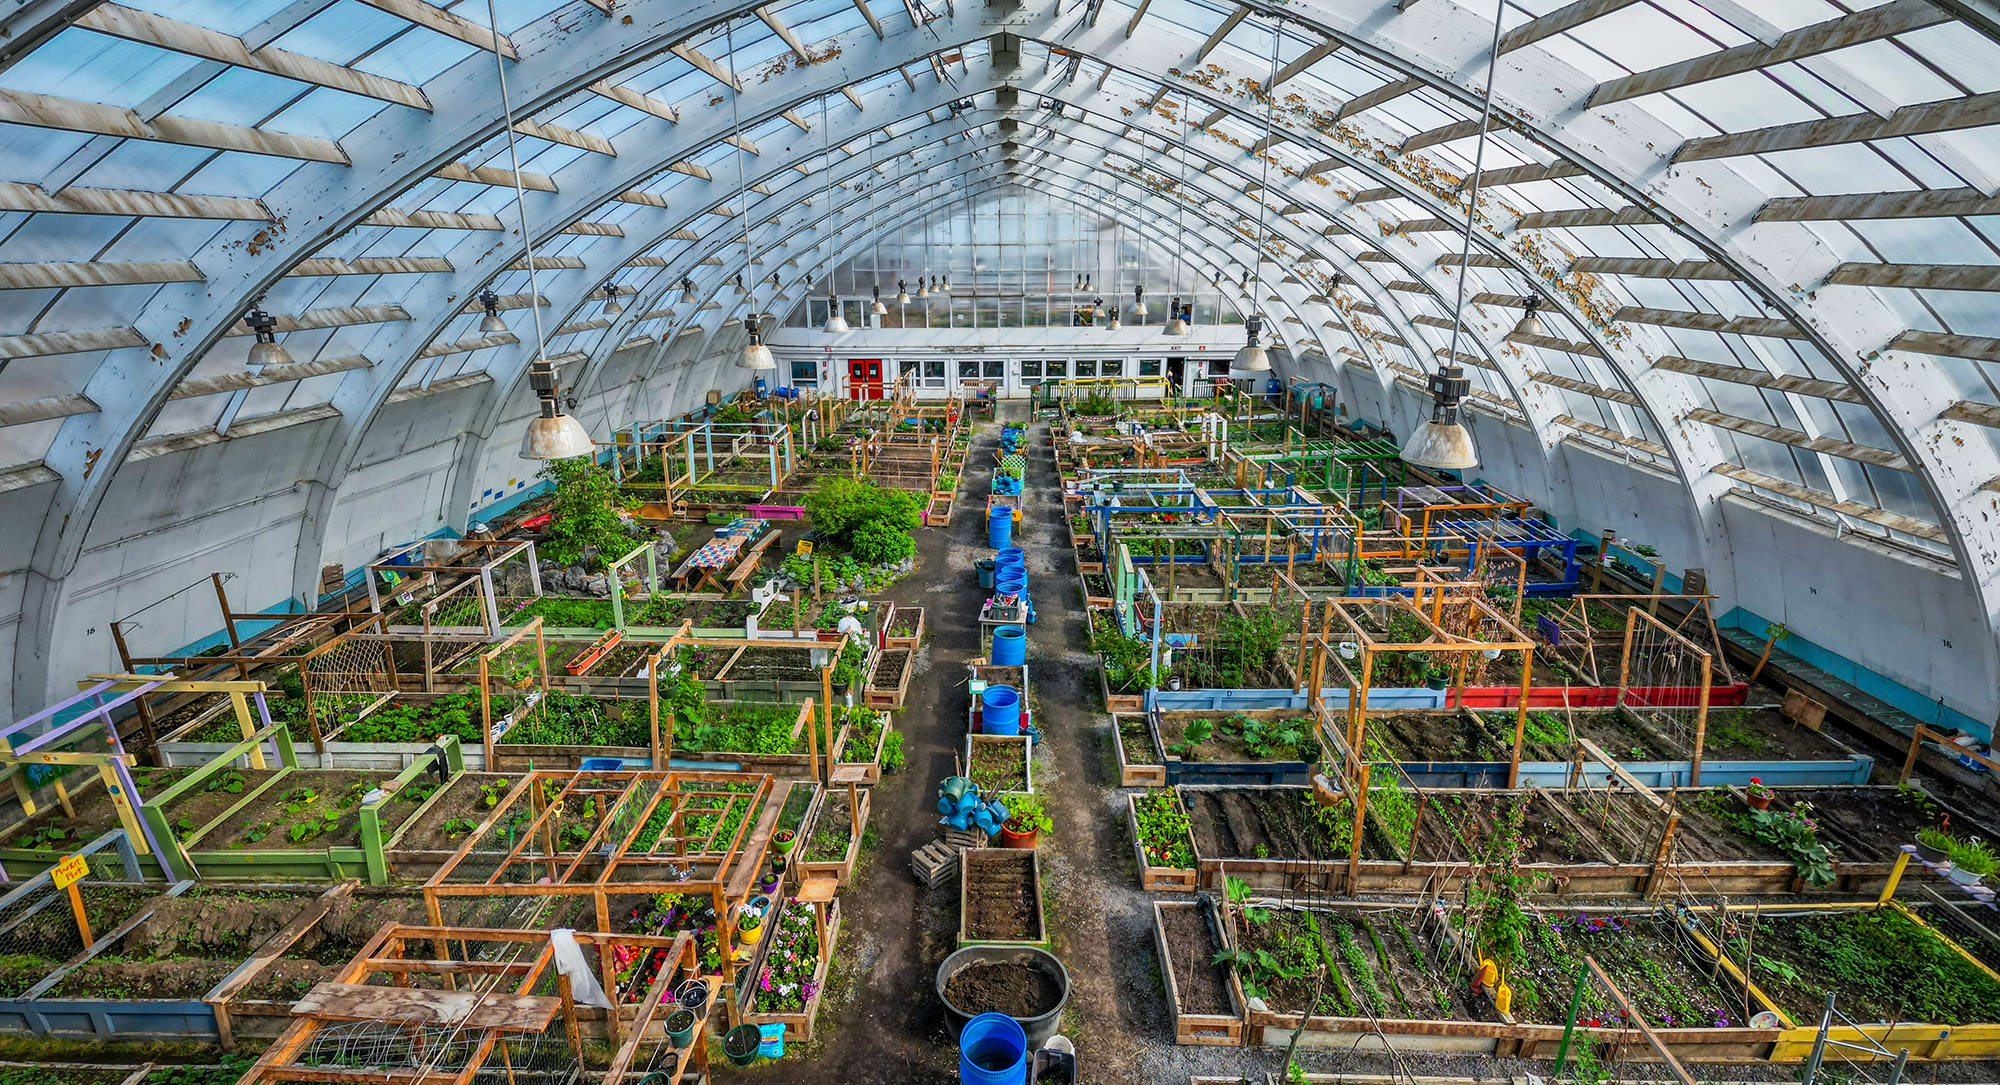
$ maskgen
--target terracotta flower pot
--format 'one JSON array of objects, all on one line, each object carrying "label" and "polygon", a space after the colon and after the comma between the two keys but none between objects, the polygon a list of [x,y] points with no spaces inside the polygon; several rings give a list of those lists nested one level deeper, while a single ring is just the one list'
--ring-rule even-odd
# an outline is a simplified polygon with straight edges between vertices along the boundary
[{"label": "terracotta flower pot", "polygon": [[999,833],[999,846],[1004,848],[1021,849],[1032,849],[1037,846],[1039,830],[1033,830],[1025,832],[1017,832],[1003,825]]},{"label": "terracotta flower pot", "polygon": [[1746,795],[1746,801],[1751,808],[1758,810],[1768,809],[1773,800],[1773,795]]}]

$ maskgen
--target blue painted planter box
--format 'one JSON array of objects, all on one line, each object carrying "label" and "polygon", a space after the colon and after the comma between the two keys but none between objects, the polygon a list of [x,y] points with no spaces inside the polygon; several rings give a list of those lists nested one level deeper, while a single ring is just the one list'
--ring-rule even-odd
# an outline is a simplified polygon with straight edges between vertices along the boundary
[{"label": "blue painted planter box", "polygon": [[88,1037],[103,1040],[138,1037],[209,1042],[220,1039],[213,1007],[200,1000],[146,1000],[46,999],[0,999],[0,1032],[31,1033],[38,1036]]}]

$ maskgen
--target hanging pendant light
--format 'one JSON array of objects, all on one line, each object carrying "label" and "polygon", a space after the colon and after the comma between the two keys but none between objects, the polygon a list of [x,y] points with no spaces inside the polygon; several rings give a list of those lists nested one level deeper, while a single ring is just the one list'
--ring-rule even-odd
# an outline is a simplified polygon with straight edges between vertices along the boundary
[{"label": "hanging pendant light", "polygon": [[603,284],[602,290],[605,296],[603,315],[607,317],[612,317],[620,315],[624,312],[624,308],[618,299],[618,290],[614,283],[608,281]]},{"label": "hanging pendant light", "polygon": [[595,454],[594,444],[587,430],[574,418],[563,411],[559,401],[560,389],[555,368],[545,357],[537,357],[528,370],[529,383],[539,400],[539,414],[529,422],[520,450],[520,458],[540,460],[565,459]]},{"label": "hanging pendant light", "polygon": [[920,276],[919,283],[919,291],[913,296],[920,300],[927,299],[930,295],[929,288]]},{"label": "hanging pendant light", "polygon": [[754,370],[770,370],[776,368],[776,362],[771,349],[763,343],[760,329],[762,319],[761,315],[754,315],[746,319],[745,325],[748,330],[748,339],[737,362],[739,368]]},{"label": "hanging pendant light", "polygon": [[870,308],[871,313],[877,316],[887,315],[888,309],[881,299],[879,284],[872,287],[873,299]]},{"label": "hanging pendant light", "polygon": [[682,292],[680,301],[684,304],[696,304],[698,300],[694,283],[691,277],[684,276],[681,282]]},{"label": "hanging pendant light", "polygon": [[1144,287],[1142,284],[1135,286],[1134,302],[1131,307],[1130,312],[1133,318],[1142,321],[1147,315],[1148,310],[1144,300]]},{"label": "hanging pendant light", "polygon": [[1241,371],[1267,371],[1272,368],[1267,351],[1258,343],[1263,321],[1260,315],[1253,315],[1245,320],[1246,344],[1233,356],[1231,364],[1231,374]]},{"label": "hanging pendant light", "polygon": [[905,281],[899,278],[898,283],[898,292],[896,300],[899,305],[905,305],[909,304],[911,300],[911,296],[907,290]]},{"label": "hanging pendant light", "polygon": [[481,334],[488,336],[506,334],[509,330],[507,323],[499,314],[499,297],[488,287],[480,293],[477,299],[484,309],[485,314],[480,323],[478,329]]},{"label": "hanging pendant light", "polygon": [[1171,336],[1185,336],[1189,334],[1189,327],[1182,315],[1181,308],[1182,303],[1180,297],[1175,295],[1169,309],[1173,317],[1165,324],[1164,333]]},{"label": "hanging pendant light", "polygon": [[263,299],[261,295],[253,302],[253,306],[243,319],[246,325],[253,331],[256,341],[249,351],[248,364],[260,368],[269,366],[290,364],[293,360],[282,344],[277,342],[275,336],[276,318],[261,308]]},{"label": "hanging pendant light", "polygon": [[1469,432],[1459,419],[1459,407],[1471,387],[1460,366],[1448,365],[1428,377],[1426,386],[1433,396],[1432,417],[1411,433],[1401,449],[1401,457],[1409,464],[1437,469],[1463,470],[1477,466],[1479,459]]},{"label": "hanging pendant light", "polygon": [[[1448,363],[1427,378],[1426,387],[1433,397],[1431,417],[1410,434],[1400,452],[1406,463],[1437,469],[1464,470],[1478,465],[1479,459],[1472,437],[1459,418],[1459,406],[1471,388],[1460,366]],[[1488,138],[1501,36],[1501,11],[1496,14],[1486,87],[1465,212],[1452,334],[1444,358],[1457,359],[1470,269],[1469,256],[1477,207],[1483,180],[1483,159]],[[1541,335],[1542,327],[1536,314],[1541,301],[1540,296],[1530,296],[1523,318],[1516,325],[1515,334]]]},{"label": "hanging pendant light", "polygon": [[[538,400],[539,412],[526,426],[519,454],[521,458],[543,460],[595,455],[595,446],[586,428],[561,408],[556,370],[545,354],[546,336],[542,319],[534,241],[527,214],[505,66],[496,34],[491,40],[514,189],[515,205],[529,282],[529,306],[535,330],[535,354],[527,372],[528,381]],[[482,332],[494,327],[503,332],[506,326],[497,316],[497,300],[490,289],[480,295],[488,313],[481,323]],[[495,25],[493,0],[488,0],[489,25]]]},{"label": "hanging pendant light", "polygon": [[732,280],[735,293],[740,296],[746,293],[743,279],[743,275],[739,272],[733,276]]},{"label": "hanging pendant light", "polygon": [[1546,335],[1545,327],[1538,314],[1543,304],[1543,299],[1538,293],[1528,296],[1525,305],[1525,312],[1513,329],[1512,335],[1517,336],[1540,337]]}]

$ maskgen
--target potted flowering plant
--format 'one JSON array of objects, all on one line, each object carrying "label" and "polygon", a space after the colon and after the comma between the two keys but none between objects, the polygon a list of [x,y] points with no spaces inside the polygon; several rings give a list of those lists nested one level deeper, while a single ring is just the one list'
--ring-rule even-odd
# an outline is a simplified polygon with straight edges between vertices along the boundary
[{"label": "potted flowering plant", "polygon": [[778,830],[772,837],[772,843],[780,855],[789,855],[796,841],[796,834],[792,829]]},{"label": "potted flowering plant", "polygon": [[1763,810],[1770,806],[1775,795],[1774,790],[1763,784],[1760,778],[1752,777],[1745,790],[1747,802],[1752,809]]},{"label": "potted flowering plant", "polygon": [[762,938],[762,927],[763,919],[762,915],[754,912],[746,912],[740,919],[738,927],[738,937],[745,946],[756,944]]}]

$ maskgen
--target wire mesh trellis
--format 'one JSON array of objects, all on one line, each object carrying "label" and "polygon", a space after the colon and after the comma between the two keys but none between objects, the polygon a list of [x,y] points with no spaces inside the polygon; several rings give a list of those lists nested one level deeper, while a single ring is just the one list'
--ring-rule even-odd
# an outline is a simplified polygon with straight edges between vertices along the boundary
[{"label": "wire mesh trellis", "polygon": [[1619,682],[1619,702],[1626,707],[1645,710],[1639,717],[1645,725],[1664,733],[1678,749],[1687,751],[1692,760],[1690,784],[1700,784],[1712,674],[1711,654],[1636,606],[1628,611],[1624,650]]},{"label": "wire mesh trellis", "polygon": [[299,663],[309,727],[316,747],[322,749],[325,740],[354,719],[388,701],[398,688],[392,646],[382,638],[388,616],[379,615],[306,654]]}]

